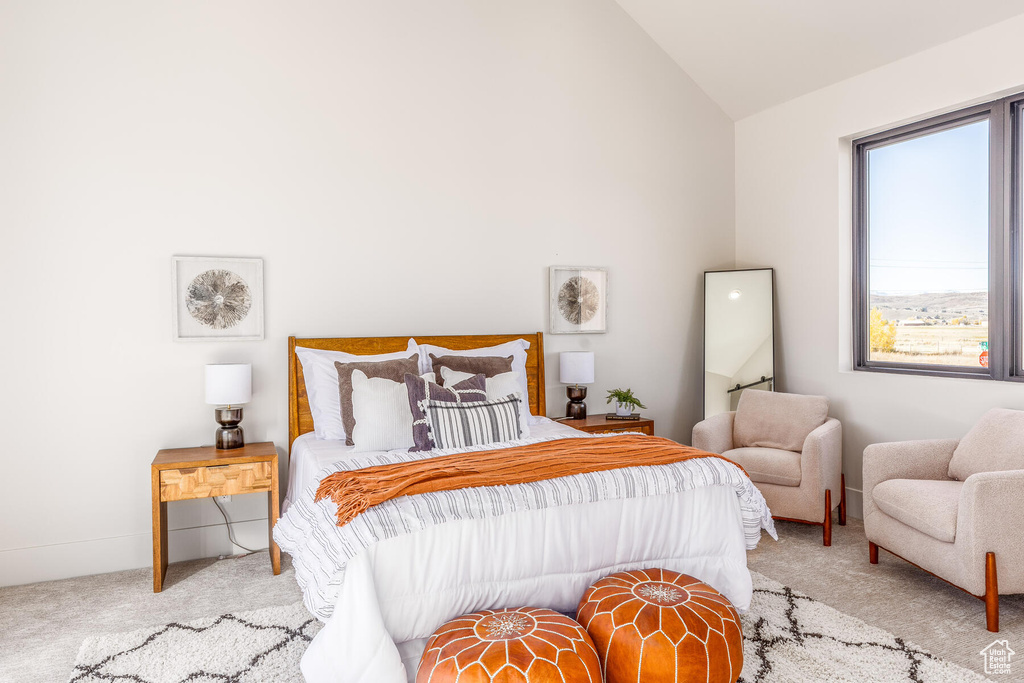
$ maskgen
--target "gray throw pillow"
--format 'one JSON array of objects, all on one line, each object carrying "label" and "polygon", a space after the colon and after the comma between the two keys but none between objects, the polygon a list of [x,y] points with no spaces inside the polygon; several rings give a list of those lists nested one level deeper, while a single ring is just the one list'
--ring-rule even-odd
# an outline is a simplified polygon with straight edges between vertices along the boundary
[{"label": "gray throw pillow", "polygon": [[415,445],[408,450],[413,451],[422,451],[434,449],[437,445],[431,437],[428,423],[421,405],[423,401],[454,403],[486,401],[485,376],[480,373],[446,388],[412,373],[407,373],[404,378],[408,391],[409,402],[413,420],[412,428]]},{"label": "gray throw pillow", "polygon": [[947,473],[951,478],[963,481],[973,474],[986,472],[1024,469],[1024,411],[1004,409],[992,409],[985,414],[959,443],[953,454]]},{"label": "gray throw pillow", "polygon": [[334,363],[338,373],[342,423],[346,434],[346,444],[352,446],[354,442],[352,436],[355,423],[352,405],[352,372],[359,369],[369,378],[382,378],[401,383],[406,373],[417,373],[419,356],[417,352],[407,358],[376,362],[356,361],[343,363],[338,361]]},{"label": "gray throw pillow", "polygon": [[[431,363],[431,368],[437,378],[441,379],[440,367],[446,367],[455,371],[473,374],[482,374],[487,378],[512,371],[513,356],[502,357],[494,356],[471,356],[449,355],[437,356],[428,353]],[[444,384],[443,380],[439,383]]]}]

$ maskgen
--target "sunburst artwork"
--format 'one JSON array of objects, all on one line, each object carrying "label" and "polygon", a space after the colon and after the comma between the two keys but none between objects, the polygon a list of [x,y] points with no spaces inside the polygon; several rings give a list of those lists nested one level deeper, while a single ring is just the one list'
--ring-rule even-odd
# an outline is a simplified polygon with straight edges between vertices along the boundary
[{"label": "sunburst artwork", "polygon": [[607,300],[607,269],[596,267],[584,267],[552,266],[550,270],[550,331],[555,334],[598,333],[606,332]]},{"label": "sunburst artwork", "polygon": [[187,257],[172,257],[172,275],[175,299],[174,318],[174,338],[179,341],[250,340],[263,340],[263,324],[262,259]]},{"label": "sunburst artwork", "polygon": [[186,306],[190,315],[201,324],[207,327],[220,330],[235,327],[244,321],[251,309],[252,299],[250,286],[237,274],[231,271],[222,269],[211,269],[198,274],[188,286],[186,296]]}]

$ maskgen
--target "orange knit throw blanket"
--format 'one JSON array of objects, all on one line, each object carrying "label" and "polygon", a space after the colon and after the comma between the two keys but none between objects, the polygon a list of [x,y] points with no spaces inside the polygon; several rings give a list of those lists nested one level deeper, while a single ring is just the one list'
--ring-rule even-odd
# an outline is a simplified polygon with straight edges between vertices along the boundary
[{"label": "orange knit throw blanket", "polygon": [[409,462],[377,466],[333,473],[322,480],[316,494],[316,502],[328,496],[337,504],[338,527],[344,525],[372,506],[400,496],[476,487],[527,483],[566,476],[634,466],[670,464],[696,458],[720,456],[676,443],[668,439],[641,435],[623,435],[597,438],[568,438],[509,448],[456,454]]}]

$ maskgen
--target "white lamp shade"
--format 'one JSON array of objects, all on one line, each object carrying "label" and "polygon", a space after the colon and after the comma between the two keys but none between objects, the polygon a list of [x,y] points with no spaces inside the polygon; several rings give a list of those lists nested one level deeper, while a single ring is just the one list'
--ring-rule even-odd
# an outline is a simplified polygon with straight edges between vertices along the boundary
[{"label": "white lamp shade", "polygon": [[206,403],[216,405],[237,405],[246,403],[251,400],[251,364],[240,364],[211,364],[205,366],[205,377]]},{"label": "white lamp shade", "polygon": [[561,352],[559,358],[560,382],[564,384],[589,384],[594,382],[594,352]]}]

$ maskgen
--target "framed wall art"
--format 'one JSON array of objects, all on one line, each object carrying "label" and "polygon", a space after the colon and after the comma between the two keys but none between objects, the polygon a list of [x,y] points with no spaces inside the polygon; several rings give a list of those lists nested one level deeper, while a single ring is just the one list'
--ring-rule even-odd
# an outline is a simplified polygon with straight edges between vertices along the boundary
[{"label": "framed wall art", "polygon": [[549,309],[550,315],[550,333],[557,334],[602,333],[607,332],[607,269],[598,267],[551,266],[549,277],[550,299]]},{"label": "framed wall art", "polygon": [[262,340],[264,336],[263,304],[263,259],[241,258],[188,257],[174,256],[172,260],[172,282],[174,295],[173,332],[175,341],[231,341]]}]

